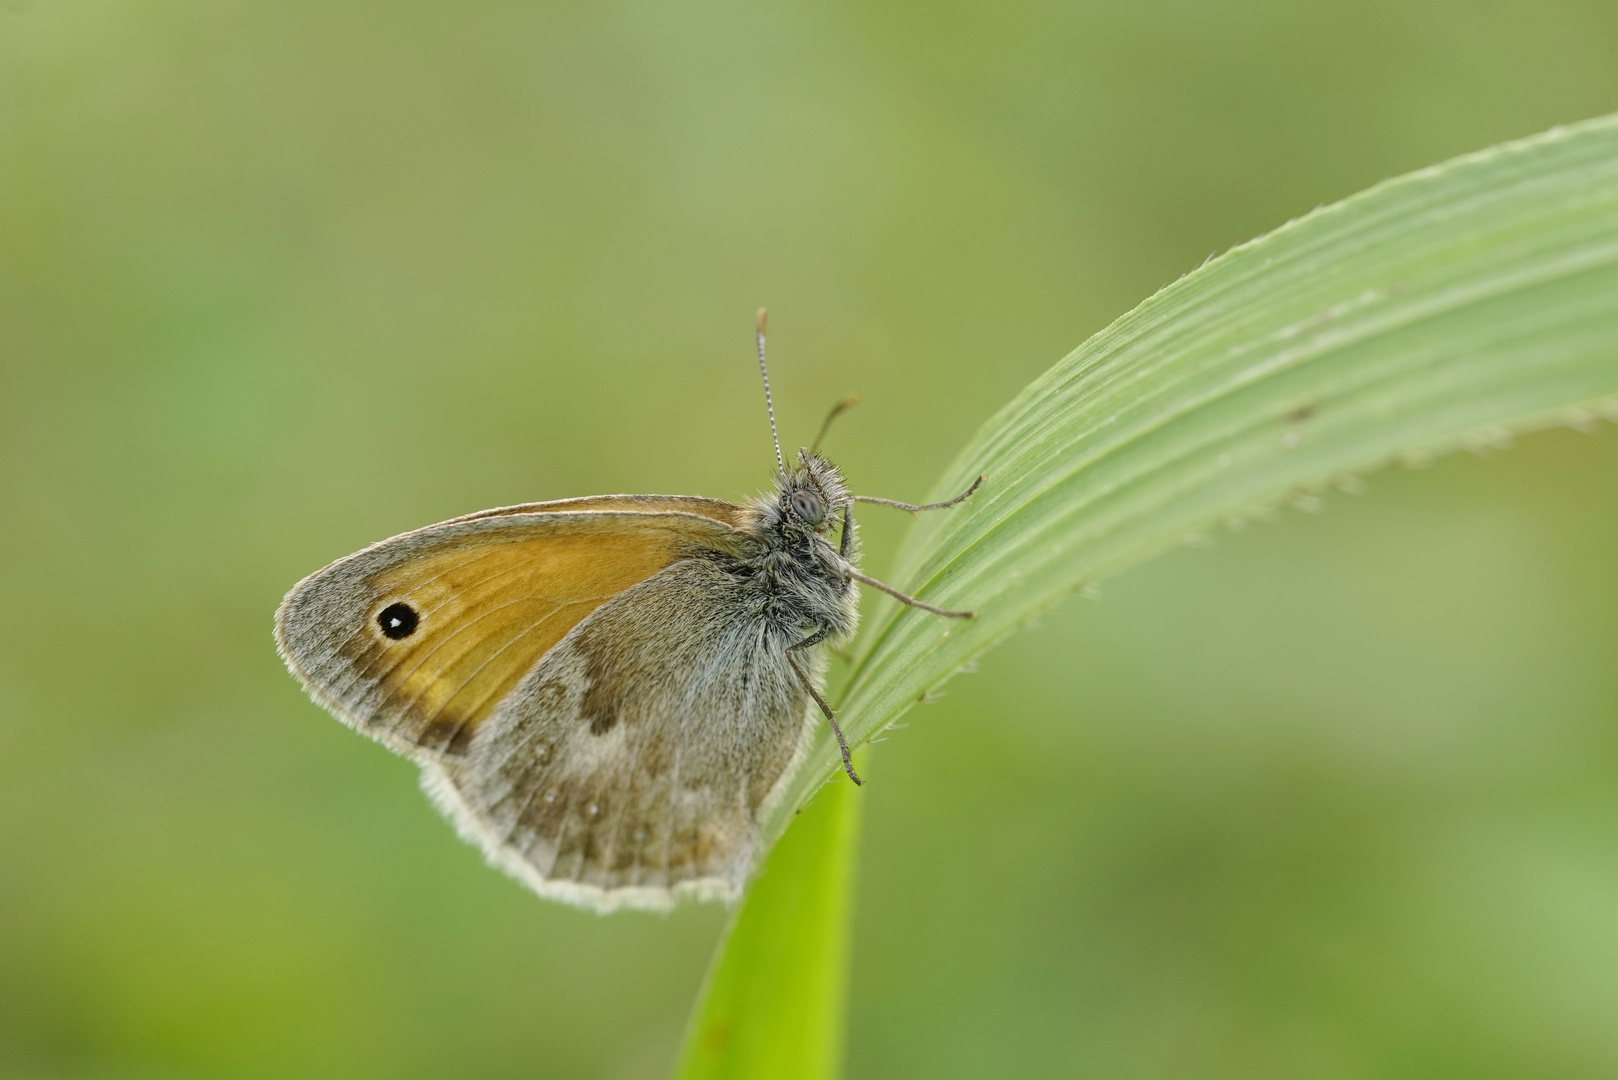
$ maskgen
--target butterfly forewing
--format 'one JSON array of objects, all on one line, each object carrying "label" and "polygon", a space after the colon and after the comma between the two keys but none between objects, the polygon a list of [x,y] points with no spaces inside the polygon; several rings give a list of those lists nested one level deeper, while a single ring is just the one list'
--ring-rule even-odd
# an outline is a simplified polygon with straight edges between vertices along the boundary
[{"label": "butterfly forewing", "polygon": [[697,552],[734,550],[744,539],[716,517],[679,511],[610,508],[610,499],[596,498],[588,511],[545,504],[458,519],[391,539],[327,567],[294,587],[277,616],[277,637],[287,661],[316,699],[354,726],[408,755],[421,748],[463,752],[485,719],[544,654],[597,607],[664,568]]}]

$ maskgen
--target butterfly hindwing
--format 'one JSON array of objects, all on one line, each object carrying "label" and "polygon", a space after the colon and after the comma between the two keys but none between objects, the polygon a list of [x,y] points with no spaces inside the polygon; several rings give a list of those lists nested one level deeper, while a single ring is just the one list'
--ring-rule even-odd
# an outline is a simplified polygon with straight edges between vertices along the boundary
[{"label": "butterfly hindwing", "polygon": [[490,859],[541,893],[597,906],[667,906],[674,890],[733,897],[740,891],[756,841],[754,821],[799,753],[811,721],[807,696],[783,659],[786,640],[756,615],[757,593],[710,561],[694,558],[671,566],[598,608],[542,659],[481,729],[465,755],[442,757],[425,768],[427,789]]}]

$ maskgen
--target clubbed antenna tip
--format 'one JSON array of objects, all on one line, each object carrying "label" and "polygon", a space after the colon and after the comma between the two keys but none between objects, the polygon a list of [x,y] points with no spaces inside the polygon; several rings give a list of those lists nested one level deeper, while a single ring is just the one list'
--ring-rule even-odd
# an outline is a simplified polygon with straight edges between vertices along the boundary
[{"label": "clubbed antenna tip", "polygon": [[844,411],[860,403],[860,397],[856,394],[849,394],[835,404],[824,420],[818,433],[810,449],[810,453],[817,453],[820,445],[834,420]]}]

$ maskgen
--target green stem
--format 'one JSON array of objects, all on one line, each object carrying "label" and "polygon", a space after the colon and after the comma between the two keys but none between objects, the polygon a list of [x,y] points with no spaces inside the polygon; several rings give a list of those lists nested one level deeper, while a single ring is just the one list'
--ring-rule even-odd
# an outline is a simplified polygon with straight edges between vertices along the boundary
[{"label": "green stem", "polygon": [[688,1030],[676,1075],[680,1080],[731,1078],[753,1080],[831,1080],[842,1073],[854,873],[862,799],[852,784],[839,777],[822,789],[772,851],[721,940]]}]

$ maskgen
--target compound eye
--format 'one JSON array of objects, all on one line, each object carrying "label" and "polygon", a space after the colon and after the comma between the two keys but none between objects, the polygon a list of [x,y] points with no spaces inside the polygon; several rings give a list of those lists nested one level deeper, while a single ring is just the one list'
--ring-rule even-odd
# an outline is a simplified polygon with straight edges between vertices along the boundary
[{"label": "compound eye", "polygon": [[800,489],[791,494],[789,500],[791,507],[798,517],[813,526],[820,526],[825,521],[825,510],[821,500],[812,490]]}]

